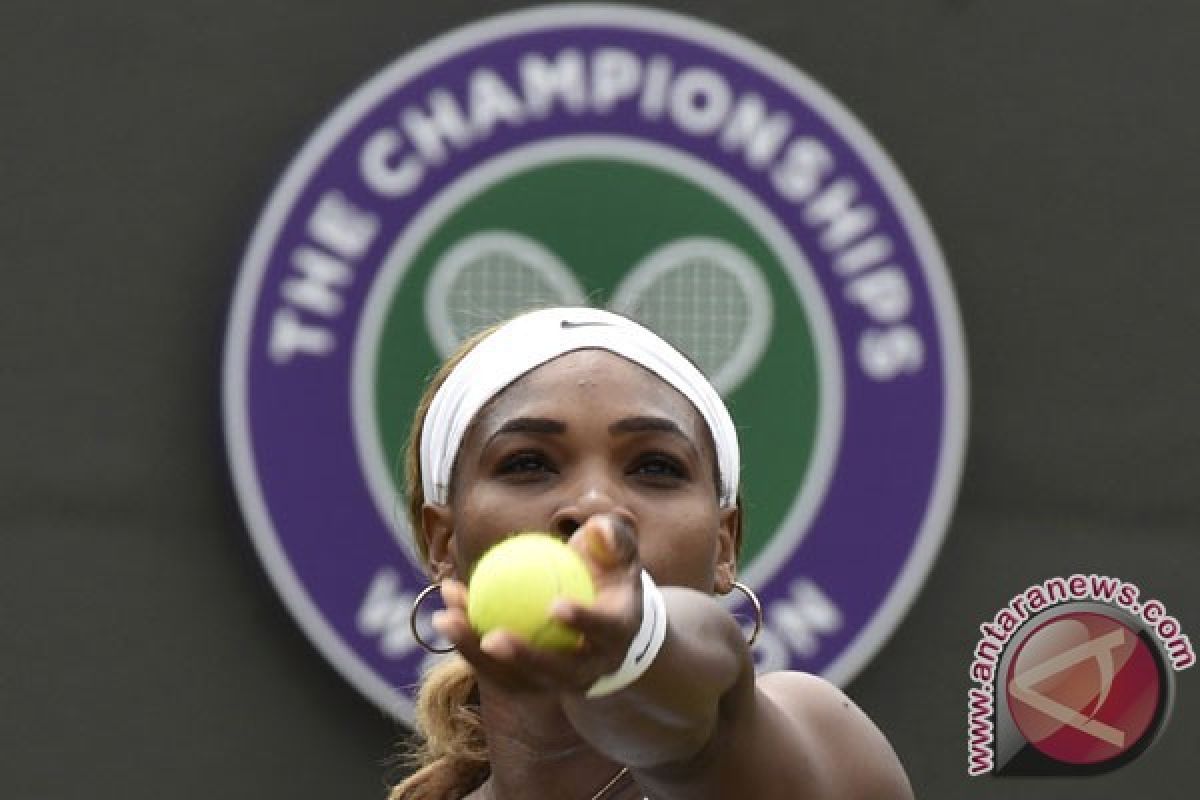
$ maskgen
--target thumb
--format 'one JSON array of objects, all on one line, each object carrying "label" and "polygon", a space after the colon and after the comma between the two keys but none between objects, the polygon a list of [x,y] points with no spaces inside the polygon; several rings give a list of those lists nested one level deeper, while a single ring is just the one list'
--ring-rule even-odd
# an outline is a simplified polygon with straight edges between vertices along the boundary
[{"label": "thumb", "polygon": [[625,572],[639,561],[637,543],[631,525],[625,520],[612,514],[598,514],[592,516],[578,529],[569,542],[586,560],[601,572]]}]

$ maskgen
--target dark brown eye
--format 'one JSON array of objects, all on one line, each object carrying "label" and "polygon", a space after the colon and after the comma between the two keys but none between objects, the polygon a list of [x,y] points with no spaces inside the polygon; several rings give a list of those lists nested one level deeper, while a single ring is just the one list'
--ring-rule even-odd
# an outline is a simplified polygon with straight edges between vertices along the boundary
[{"label": "dark brown eye", "polygon": [[509,456],[503,459],[498,469],[499,474],[512,475],[532,474],[553,471],[549,461],[541,453],[524,451]]},{"label": "dark brown eye", "polygon": [[658,482],[675,482],[687,479],[687,470],[679,460],[672,456],[660,453],[652,453],[644,456],[637,461],[634,466],[634,473],[654,480]]}]

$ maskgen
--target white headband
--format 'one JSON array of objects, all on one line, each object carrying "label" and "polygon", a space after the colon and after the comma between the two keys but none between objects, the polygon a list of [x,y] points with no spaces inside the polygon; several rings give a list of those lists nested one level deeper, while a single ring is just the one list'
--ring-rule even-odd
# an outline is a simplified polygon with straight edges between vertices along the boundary
[{"label": "white headband", "polygon": [[424,496],[429,501],[446,504],[454,464],[465,432],[480,409],[494,396],[528,371],[568,352],[592,347],[607,350],[645,367],[682,393],[703,416],[714,439],[720,482],[720,498],[722,507],[734,504],[738,489],[740,454],[736,431],[724,401],[701,372],[685,357],[655,333],[624,317],[597,308],[547,308],[516,317],[479,342],[449,374],[435,395],[423,423],[420,453]]}]

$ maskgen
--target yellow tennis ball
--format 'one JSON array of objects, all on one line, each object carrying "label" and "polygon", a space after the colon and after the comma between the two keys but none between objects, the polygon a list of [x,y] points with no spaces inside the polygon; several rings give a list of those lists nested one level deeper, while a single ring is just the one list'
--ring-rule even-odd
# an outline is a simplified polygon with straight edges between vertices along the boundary
[{"label": "yellow tennis ball", "polygon": [[544,533],[529,532],[515,535],[491,547],[475,566],[468,586],[468,617],[473,628],[479,635],[498,629],[510,631],[538,648],[564,650],[574,648],[582,637],[579,633],[549,618],[550,607],[556,598],[564,597],[586,605],[594,602],[595,590],[587,566],[573,550],[558,538]]}]

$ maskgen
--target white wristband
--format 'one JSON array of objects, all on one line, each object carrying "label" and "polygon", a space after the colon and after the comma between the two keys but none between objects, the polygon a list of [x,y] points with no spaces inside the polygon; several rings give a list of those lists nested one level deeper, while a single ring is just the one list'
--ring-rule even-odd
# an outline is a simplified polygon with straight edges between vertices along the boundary
[{"label": "white wristband", "polygon": [[620,667],[614,672],[599,678],[586,692],[588,699],[612,694],[628,686],[641,677],[653,662],[664,642],[667,628],[666,608],[662,594],[648,572],[643,569],[641,573],[642,589],[642,615],[640,628],[635,635]]}]

